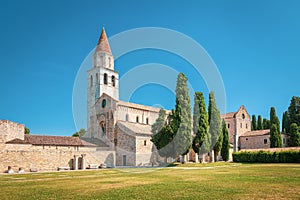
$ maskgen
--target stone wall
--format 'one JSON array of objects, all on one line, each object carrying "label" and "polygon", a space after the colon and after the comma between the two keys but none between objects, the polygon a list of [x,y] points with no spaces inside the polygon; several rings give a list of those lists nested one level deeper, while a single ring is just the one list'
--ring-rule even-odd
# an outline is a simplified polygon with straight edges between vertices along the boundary
[{"label": "stone wall", "polygon": [[[263,149],[270,148],[270,134],[266,134],[268,135],[249,136],[243,136],[239,138],[240,146],[241,149]],[[287,135],[282,134],[282,142],[283,147],[287,147],[287,143],[288,137]]]},{"label": "stone wall", "polygon": [[0,143],[4,144],[6,142],[15,139],[15,138],[24,140],[24,135],[25,125],[12,122],[8,120],[0,120]]},{"label": "stone wall", "polygon": [[152,136],[139,136],[137,137],[136,138],[136,165],[139,166],[145,166],[158,165],[163,159],[159,156],[156,148],[154,144],[150,141],[151,137]]},{"label": "stone wall", "polygon": [[[33,167],[39,171],[56,171],[58,167],[68,167],[73,168],[73,161],[74,155],[81,157],[82,154],[86,154],[85,159],[86,167],[90,164],[99,164],[105,163],[109,167],[115,167],[115,152],[102,149],[102,151],[94,147],[67,147],[45,146],[35,146],[28,144],[7,144],[5,148],[0,150],[0,172],[5,172],[10,165],[16,173],[20,167],[21,167],[28,171]],[[82,161],[79,159],[79,163]]]}]

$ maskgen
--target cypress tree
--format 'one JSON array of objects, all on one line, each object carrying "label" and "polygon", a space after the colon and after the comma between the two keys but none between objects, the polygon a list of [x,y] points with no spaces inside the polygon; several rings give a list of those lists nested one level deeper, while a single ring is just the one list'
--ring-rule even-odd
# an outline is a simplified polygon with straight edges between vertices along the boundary
[{"label": "cypress tree", "polygon": [[191,113],[190,98],[188,93],[187,78],[182,72],[178,76],[177,80],[176,91],[176,105],[175,114],[179,119],[180,123],[178,129],[178,130],[174,139],[175,153],[176,156],[182,155],[184,156],[188,153],[192,143],[192,134]]},{"label": "cypress tree", "polygon": [[292,147],[296,146],[300,146],[300,132],[299,128],[296,123],[292,123],[290,127],[290,133],[289,146],[293,146]]},{"label": "cypress tree", "polygon": [[[206,109],[206,107],[203,94],[202,92],[196,92],[194,96],[194,106],[193,125],[193,131],[195,136],[193,140],[193,144],[192,146],[194,151],[199,154],[204,152],[200,152],[202,144],[205,139],[206,136],[207,138],[209,124],[208,123],[208,115]],[[208,152],[207,150],[206,154]]]},{"label": "cypress tree", "polygon": [[300,97],[293,96],[290,103],[288,110],[289,122],[290,124],[295,123],[299,126],[300,126]]},{"label": "cypress tree", "polygon": [[256,116],[254,115],[252,115],[252,119],[251,124],[252,131],[258,130],[257,129],[257,125]]},{"label": "cypress tree", "polygon": [[257,128],[257,130],[263,130],[263,125],[262,122],[263,124],[262,119],[261,115],[258,115]]},{"label": "cypress tree", "polygon": [[227,129],[225,121],[223,119],[223,126],[222,130],[223,134],[223,140],[222,144],[221,153],[222,158],[224,161],[228,161],[229,159],[229,154],[230,146],[228,133],[228,129]]},{"label": "cypress tree", "polygon": [[211,136],[211,142],[212,148],[214,151],[214,156],[213,160],[216,161],[217,155],[220,151],[221,150],[223,137],[222,133],[222,129],[220,113],[217,107],[215,98],[213,92],[210,92],[209,97],[209,127],[209,133]]},{"label": "cypress tree", "polygon": [[265,118],[263,120],[263,129],[270,129],[270,120],[269,120]]},{"label": "cypress tree", "polygon": [[282,116],[282,131],[283,133],[287,133],[289,130],[288,123],[289,125],[288,117],[288,113],[289,112],[285,111]]},{"label": "cypress tree", "polygon": [[271,126],[270,131],[270,146],[271,148],[276,147],[282,147],[282,141],[280,131],[280,123],[278,118],[276,114],[275,108],[273,107],[271,107],[270,116],[270,122]]}]

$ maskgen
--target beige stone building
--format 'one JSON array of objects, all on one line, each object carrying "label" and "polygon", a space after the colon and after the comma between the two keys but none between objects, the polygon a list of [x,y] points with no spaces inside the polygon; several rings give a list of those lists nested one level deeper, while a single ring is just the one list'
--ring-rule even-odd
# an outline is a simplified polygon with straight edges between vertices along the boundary
[{"label": "beige stone building", "polygon": [[24,135],[24,125],[6,120],[0,120],[0,172],[6,172],[9,165],[16,173],[21,167],[25,172],[32,171],[55,171],[59,169],[85,169],[91,165],[101,166],[99,164],[105,164],[109,167],[115,167],[115,152],[110,150],[109,147],[104,144],[100,145],[95,145],[85,141],[77,137],[59,136],[28,135]]},{"label": "beige stone building", "polygon": [[151,138],[151,126],[155,121],[158,118],[159,108],[136,104],[119,100],[119,75],[114,69],[114,60],[104,28],[103,29],[93,57],[93,66],[88,72],[88,78],[89,82],[87,91],[88,91],[87,107],[88,113],[88,129],[87,134],[81,139],[94,143],[94,140],[99,140],[109,146],[110,150],[115,151],[116,157],[116,166],[148,166],[157,165],[162,159],[158,156],[156,148],[150,140]]},{"label": "beige stone building", "polygon": [[[261,130],[251,131],[251,119],[249,114],[244,106],[241,106],[237,112],[233,112],[221,115],[221,117],[225,122],[228,130],[229,136],[229,140],[232,148],[232,151],[236,151],[248,149],[257,149],[270,148],[270,129],[265,130]],[[287,147],[288,141],[288,136],[282,133],[282,147]]]}]

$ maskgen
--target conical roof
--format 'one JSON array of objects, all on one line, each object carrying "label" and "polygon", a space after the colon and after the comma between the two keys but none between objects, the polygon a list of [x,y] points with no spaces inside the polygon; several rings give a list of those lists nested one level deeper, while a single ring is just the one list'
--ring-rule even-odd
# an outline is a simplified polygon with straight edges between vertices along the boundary
[{"label": "conical roof", "polygon": [[109,43],[107,37],[104,27],[102,28],[102,32],[97,45],[96,50],[97,52],[101,51],[99,52],[104,52],[112,54]]}]

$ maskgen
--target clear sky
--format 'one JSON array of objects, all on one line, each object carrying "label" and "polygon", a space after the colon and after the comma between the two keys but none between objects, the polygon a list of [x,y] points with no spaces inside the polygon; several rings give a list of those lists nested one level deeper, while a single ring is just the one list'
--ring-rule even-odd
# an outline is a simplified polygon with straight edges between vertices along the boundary
[{"label": "clear sky", "polygon": [[[270,107],[275,106],[280,120],[283,111],[287,109],[291,97],[300,95],[299,79],[300,69],[300,2],[296,0],[266,0],[188,1],[112,1],[91,0],[83,1],[74,0],[62,1],[20,1],[4,1],[0,1],[0,92],[0,119],[6,119],[25,124],[34,134],[65,135],[70,135],[76,131],[72,113],[72,91],[76,74],[82,62],[87,55],[95,46],[98,40],[103,23],[108,37],[130,29],[144,27],[162,27],[178,31],[192,38],[204,47],[216,64],[223,78],[227,97],[227,112],[236,111],[241,105],[245,105],[250,114],[260,114],[264,117],[268,117]],[[195,86],[196,90],[203,91],[207,100],[208,92],[203,80],[195,80],[192,71],[187,70],[189,64],[177,56],[160,51],[149,50],[129,53],[116,61],[116,68],[121,76],[137,65],[154,62],[172,66],[176,70],[184,72]],[[159,104],[170,110],[174,105],[174,94],[156,85],[147,85],[137,90],[132,97],[131,101],[148,105]],[[154,40],[160,36],[152,36]]]}]

